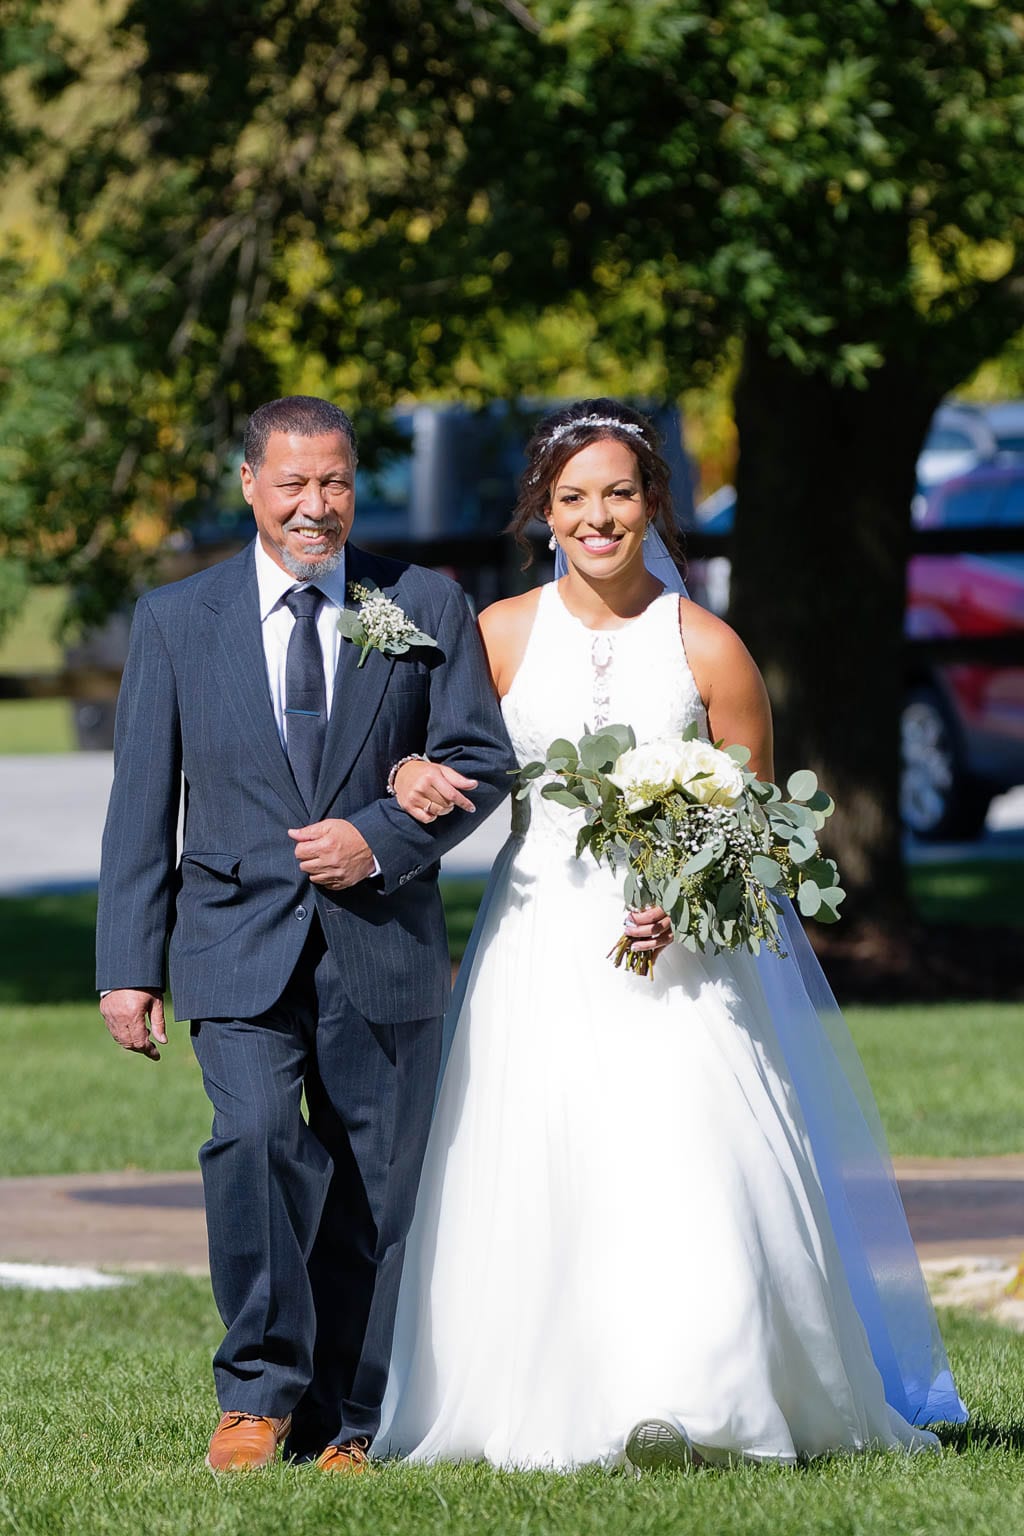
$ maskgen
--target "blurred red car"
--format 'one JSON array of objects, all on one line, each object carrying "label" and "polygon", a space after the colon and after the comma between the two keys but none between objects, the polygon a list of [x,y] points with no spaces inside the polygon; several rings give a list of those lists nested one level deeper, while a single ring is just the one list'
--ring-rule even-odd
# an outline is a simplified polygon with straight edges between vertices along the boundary
[{"label": "blurred red car", "polygon": [[[992,797],[1024,781],[1024,668],[1004,665],[929,665],[923,661],[910,675],[902,722],[901,818],[918,838],[933,840],[973,837],[981,830]],[[1024,631],[1024,554],[967,555],[913,557],[908,567],[906,633],[920,639],[1003,635]],[[970,527],[1009,525],[1024,527],[1024,455],[975,466],[970,472],[932,486],[914,507],[919,527],[963,529],[968,547]],[[689,562],[688,583],[695,599],[723,616],[729,604],[730,562],[725,556]],[[735,510],[735,490],[727,486],[696,507],[695,527],[707,533],[731,533]]]},{"label": "blurred red car", "polygon": [[[981,828],[992,796],[1024,781],[1024,667],[958,664],[922,667],[912,675],[902,722],[902,816],[907,827],[922,839],[973,837]],[[973,555],[967,554],[914,556],[908,568],[906,633],[915,638],[973,637],[1019,633],[1024,629],[1024,554]],[[1024,527],[1024,461],[981,465],[969,473],[931,487],[918,523],[921,528],[958,528],[1007,525]]]}]

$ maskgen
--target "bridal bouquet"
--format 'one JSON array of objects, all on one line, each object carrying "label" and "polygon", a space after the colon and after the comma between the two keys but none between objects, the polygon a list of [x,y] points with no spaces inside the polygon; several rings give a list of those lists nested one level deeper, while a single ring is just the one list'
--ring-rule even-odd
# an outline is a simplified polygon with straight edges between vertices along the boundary
[{"label": "bridal bouquet", "polygon": [[[549,773],[558,777],[541,787],[541,795],[567,807],[583,809],[586,818],[577,838],[576,857],[588,849],[597,861],[626,870],[623,901],[630,908],[660,905],[671,917],[675,938],[692,950],[710,952],[746,948],[757,955],[762,944],[781,956],[780,929],[772,893],[793,896],[802,915],[834,923],[844,896],[835,863],[820,853],[816,836],[835,806],[810,770],[798,770],[788,779],[786,799],[777,785],[759,780],[747,767],[748,749],[701,740],[695,723],[679,737],[656,740],[638,747],[631,727],[614,724],[582,737],[577,745],[561,738],[552,742],[543,761],[532,762],[521,769],[517,797],[528,795],[532,780]],[[647,976],[654,969],[654,953],[630,950],[631,939],[623,934],[609,954],[616,965]]]}]

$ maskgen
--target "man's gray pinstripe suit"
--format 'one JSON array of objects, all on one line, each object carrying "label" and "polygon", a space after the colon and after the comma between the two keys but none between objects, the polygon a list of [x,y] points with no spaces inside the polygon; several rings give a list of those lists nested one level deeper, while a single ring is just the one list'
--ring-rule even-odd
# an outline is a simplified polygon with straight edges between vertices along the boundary
[{"label": "man's gray pinstripe suit", "polygon": [[[175,1013],[188,1019],[215,1113],[211,1139],[201,1151],[215,1293],[228,1331],[214,1365],[221,1407],[294,1419],[290,1449],[301,1456],[376,1430],[387,1369],[398,1281],[434,1093],[442,1014],[449,995],[449,964],[436,861],[475,824],[458,810],[426,827],[411,820],[384,791],[390,765],[419,751],[480,781],[471,797],[484,815],[508,792],[514,761],[462,590],[441,575],[368,555],[348,545],[347,579],[373,580],[440,644],[395,658],[372,651],[360,670],[356,645],[342,643],[320,775],[312,806],[299,794],[273,718],[262,645],[253,550],[139,600],[118,710],[114,782],[104,837],[98,927],[98,987],[163,988],[167,940]],[[359,829],[379,863],[380,876],[341,892],[313,887],[299,867],[286,830],[329,817],[346,818]],[[185,802],[183,853],[177,869],[175,834],[182,785]],[[299,1113],[304,1089],[310,1124]]]}]

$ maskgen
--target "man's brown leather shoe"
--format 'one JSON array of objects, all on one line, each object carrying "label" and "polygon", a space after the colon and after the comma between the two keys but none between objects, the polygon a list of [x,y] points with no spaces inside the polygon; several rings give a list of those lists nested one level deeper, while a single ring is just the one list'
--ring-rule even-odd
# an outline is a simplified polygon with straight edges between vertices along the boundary
[{"label": "man's brown leather shoe", "polygon": [[290,1415],[284,1418],[264,1417],[240,1411],[224,1412],[210,1442],[205,1464],[214,1472],[254,1470],[266,1467],[274,1461],[278,1447],[289,1431],[291,1420]]},{"label": "man's brown leather shoe", "polygon": [[370,1464],[368,1457],[369,1441],[364,1438],[352,1440],[339,1445],[329,1445],[317,1459],[316,1466],[319,1470],[334,1473],[356,1474],[368,1470]]}]

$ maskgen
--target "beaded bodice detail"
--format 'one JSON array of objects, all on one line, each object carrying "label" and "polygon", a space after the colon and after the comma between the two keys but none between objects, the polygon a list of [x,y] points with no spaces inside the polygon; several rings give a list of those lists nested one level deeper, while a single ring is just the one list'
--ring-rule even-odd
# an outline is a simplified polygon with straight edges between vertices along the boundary
[{"label": "beaded bodice detail", "polygon": [[[554,581],[543,588],[525,655],[510,689],[502,701],[502,712],[520,764],[543,757],[551,742],[560,736],[575,742],[584,732],[612,723],[630,724],[639,743],[679,733],[695,720],[708,733],[704,707],[686,657],[679,629],[679,600],[677,594],[665,591],[639,616],[614,630],[591,630],[567,611]],[[567,843],[573,846],[582,814],[540,797],[543,780],[535,781],[527,802],[513,802],[513,830],[526,832],[531,843],[540,838],[555,839],[562,853]]]}]

